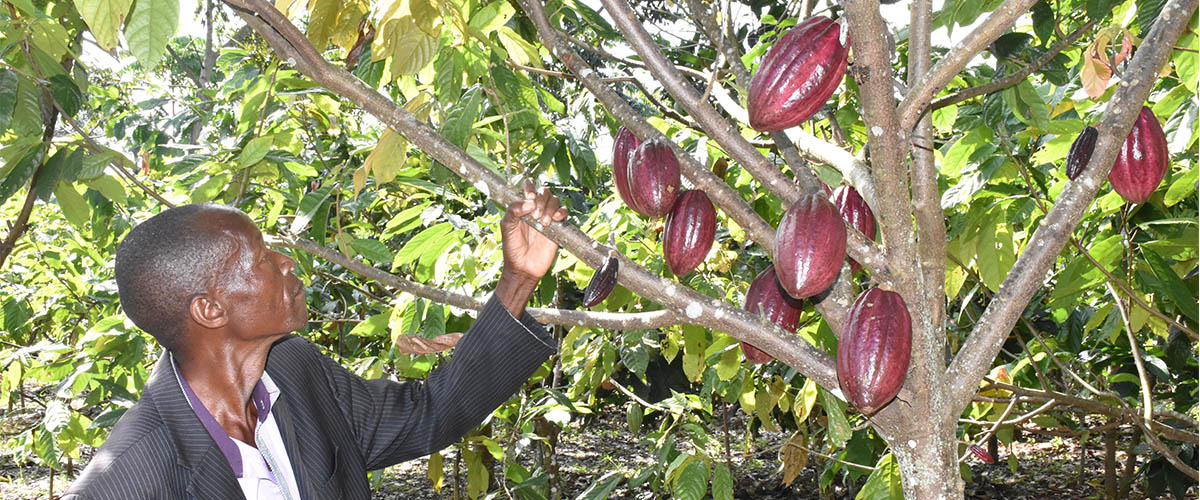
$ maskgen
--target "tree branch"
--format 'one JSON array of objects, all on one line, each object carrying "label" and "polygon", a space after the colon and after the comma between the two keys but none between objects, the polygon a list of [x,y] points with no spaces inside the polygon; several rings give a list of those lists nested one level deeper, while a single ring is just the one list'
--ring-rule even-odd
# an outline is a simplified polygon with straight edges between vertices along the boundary
[{"label": "tree branch", "polygon": [[1149,34],[1129,63],[1127,74],[1147,76],[1125,79],[1120,83],[1101,121],[1100,134],[1091,160],[1081,176],[1069,183],[1030,240],[947,371],[947,376],[951,386],[949,395],[955,403],[951,408],[964,409],[973,394],[975,382],[983,376],[1008,333],[1019,318],[1032,296],[1041,286],[1042,279],[1066,244],[1112,167],[1118,152],[1156,81],[1153,77],[1166,62],[1171,48],[1182,32],[1196,5],[1195,0],[1171,0],[1164,7]]},{"label": "tree branch", "polygon": [[[942,388],[938,380],[945,368],[946,335],[944,330],[945,310],[946,225],[938,182],[939,172],[934,161],[931,118],[926,114],[918,123],[912,135],[910,180],[912,189],[916,228],[917,254],[919,258],[923,295],[920,307],[925,313],[916,317],[915,334],[921,339],[914,342],[914,369],[909,372],[915,386]],[[932,52],[931,37],[933,13],[930,0],[914,0],[912,5],[909,44],[908,84],[912,85],[930,69]]]},{"label": "tree branch", "polygon": [[887,249],[888,266],[892,273],[896,291],[904,298],[910,309],[915,312],[923,309],[919,269],[914,245],[913,210],[907,182],[905,141],[909,127],[901,128],[893,97],[891,55],[887,46],[878,41],[879,33],[887,33],[889,29],[880,14],[878,2],[873,0],[851,0],[845,3],[848,37],[856,58],[855,69],[851,71],[859,86],[863,118],[868,127],[868,140],[874,184],[877,191],[875,212]]},{"label": "tree branch", "polygon": [[901,103],[899,109],[901,130],[910,130],[935,96],[965,67],[968,62],[982,51],[1009,28],[1035,4],[1038,0],[1008,0],[994,11],[980,24],[955,48],[927,72],[913,85]]},{"label": "tree branch", "polygon": [[[388,98],[339,67],[332,66],[315,51],[304,36],[266,0],[226,0],[235,5],[235,10],[281,54],[290,55],[298,70],[332,91],[353,102],[404,136],[423,151],[473,184],[498,204],[506,205],[524,198],[504,180],[458,147],[442,138],[434,129],[401,108]],[[726,332],[743,341],[751,343],[826,387],[838,387],[832,357],[795,335],[789,333],[763,318],[704,295],[678,283],[651,272],[617,252],[622,270],[617,280],[632,292],[684,315],[682,322]],[[589,237],[576,227],[564,222],[543,226],[531,220],[526,221],[589,265],[598,269],[610,250]],[[551,45],[553,51],[562,59],[578,60],[578,55],[560,45]],[[539,31],[547,28],[544,12],[536,11],[539,25]],[[595,77],[595,73],[588,69],[579,77]]]},{"label": "tree branch", "polygon": [[[309,240],[289,235],[267,237],[271,246],[302,251],[326,261],[339,265],[361,276],[374,280],[387,287],[435,302],[467,310],[481,311],[486,301],[480,298],[450,292],[443,289],[411,281],[346,256],[336,250]],[[541,323],[571,326],[581,326],[614,330],[644,329],[659,328],[680,323],[680,315],[674,311],[664,310],[639,313],[619,313],[593,312],[547,308],[526,308],[528,312]]]},{"label": "tree branch", "polygon": [[1045,53],[1032,63],[1013,73],[979,86],[962,89],[950,95],[940,98],[929,106],[929,110],[935,110],[976,97],[996,92],[1018,84],[1031,74],[1043,67],[1066,48],[1073,44],[1095,25],[1096,20],[1090,20],[1054,45]]}]

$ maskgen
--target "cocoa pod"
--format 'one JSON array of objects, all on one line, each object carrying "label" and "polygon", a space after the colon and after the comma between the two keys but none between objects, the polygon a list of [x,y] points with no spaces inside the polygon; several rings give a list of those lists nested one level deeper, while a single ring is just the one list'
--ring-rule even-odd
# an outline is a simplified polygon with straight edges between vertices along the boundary
[{"label": "cocoa pod", "polygon": [[984,462],[988,464],[995,464],[995,458],[986,450],[982,447],[976,444],[971,444],[969,447],[970,451],[978,458]]},{"label": "cocoa pod", "polygon": [[582,302],[584,306],[589,308],[598,304],[608,297],[615,288],[617,281],[617,275],[619,267],[619,261],[614,251],[611,251],[600,268],[596,270],[584,291]]},{"label": "cocoa pod", "polygon": [[679,165],[674,153],[668,144],[657,139],[642,143],[632,153],[629,160],[628,184],[630,192],[629,206],[643,216],[655,219],[665,216],[671,209],[679,193],[681,184]]},{"label": "cocoa pod", "polygon": [[621,126],[614,140],[612,166],[612,176],[619,195],[627,206],[631,206],[631,196],[629,190],[629,159],[632,152],[642,143],[631,131]]},{"label": "cocoa pod", "polygon": [[[793,333],[797,330],[803,307],[803,301],[791,297],[780,287],[773,265],[768,267],[753,280],[747,292],[743,309],[751,313],[762,315],[775,324],[788,331]],[[743,353],[746,359],[753,364],[760,364],[773,360],[773,357],[749,344],[741,342]]]},{"label": "cocoa pod", "polygon": [[[875,240],[876,230],[876,222],[871,210],[859,193],[851,186],[843,185],[833,190],[831,200],[845,221],[869,239]],[[850,270],[852,275],[863,267],[854,259],[850,259]]]},{"label": "cocoa pod", "polygon": [[845,256],[846,244],[846,228],[838,210],[825,196],[815,193],[802,196],[783,216],[777,229],[774,250],[774,264],[781,285],[793,298],[802,299],[821,293],[830,287],[836,279]]},{"label": "cocoa pod", "polygon": [[1088,163],[1093,153],[1098,132],[1094,127],[1087,126],[1080,133],[1071,146],[1067,156],[1065,172],[1069,179],[1074,180],[1081,173]]},{"label": "cocoa pod", "polygon": [[686,190],[679,195],[667,217],[663,237],[663,253],[666,262],[675,276],[683,276],[694,269],[705,260],[714,242],[717,222],[715,208],[705,193],[699,190]]},{"label": "cocoa pod", "polygon": [[1157,118],[1149,108],[1144,106],[1119,152],[1108,178],[1114,189],[1129,202],[1143,203],[1151,196],[1164,177],[1169,159],[1165,135]]},{"label": "cocoa pod", "polygon": [[877,288],[871,288],[861,293],[852,306],[839,341],[837,355],[837,371],[839,384],[848,402],[864,414],[870,416],[887,404],[897,395],[906,378],[911,356],[911,319],[903,299],[898,293]]},{"label": "cocoa pod", "polygon": [[795,126],[805,121],[823,107],[826,101],[842,81],[847,65],[848,47],[842,37],[842,26],[827,17],[815,16],[800,23],[781,36],[768,52],[752,77],[747,100],[750,126],[761,131],[778,131]]}]

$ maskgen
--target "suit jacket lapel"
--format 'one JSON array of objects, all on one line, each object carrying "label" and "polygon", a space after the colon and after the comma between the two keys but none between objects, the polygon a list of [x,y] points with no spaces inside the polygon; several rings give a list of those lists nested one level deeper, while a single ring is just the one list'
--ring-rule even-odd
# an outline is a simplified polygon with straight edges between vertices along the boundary
[{"label": "suit jacket lapel", "polygon": [[163,354],[156,365],[143,391],[143,398],[151,401],[164,422],[167,433],[176,454],[176,463],[190,472],[189,490],[196,498],[244,498],[242,491],[226,459],[194,413],[180,386],[169,355]]}]

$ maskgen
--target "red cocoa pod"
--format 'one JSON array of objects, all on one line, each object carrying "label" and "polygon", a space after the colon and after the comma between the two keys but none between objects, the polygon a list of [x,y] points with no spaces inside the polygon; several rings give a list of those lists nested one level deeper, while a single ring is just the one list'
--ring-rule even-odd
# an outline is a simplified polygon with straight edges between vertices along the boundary
[{"label": "red cocoa pod", "polygon": [[823,292],[833,284],[844,260],[846,247],[846,229],[838,209],[823,195],[814,193],[802,196],[784,215],[778,226],[774,248],[774,264],[779,281],[788,294],[798,299],[803,299]]},{"label": "red cocoa pod", "polygon": [[[773,265],[769,266],[752,281],[746,296],[744,309],[753,314],[760,314],[773,323],[790,332],[795,332],[798,327],[801,314],[803,310],[803,302],[786,294],[779,285]],[[773,357],[747,343],[741,342],[744,357],[753,364],[760,364],[773,360]]]},{"label": "red cocoa pod", "polygon": [[[831,201],[836,206],[842,217],[846,221],[853,227],[868,238],[874,241],[876,233],[876,222],[872,212],[862,197],[853,187],[844,185],[833,190]],[[850,259],[851,274],[855,273],[863,267],[853,259]]]},{"label": "red cocoa pod", "polygon": [[842,37],[842,26],[827,17],[814,16],[798,24],[782,36],[770,49],[752,78],[748,98],[748,111],[750,126],[761,131],[778,131],[795,126],[805,121],[818,111],[842,81],[847,65],[848,47]]},{"label": "red cocoa pod", "polygon": [[628,184],[631,196],[629,206],[642,215],[654,219],[663,217],[670,211],[679,193],[681,185],[680,172],[678,161],[669,145],[661,140],[652,140],[643,143],[634,150],[629,159]]},{"label": "red cocoa pod", "polygon": [[871,288],[861,293],[852,306],[839,341],[837,355],[837,372],[840,386],[847,400],[866,416],[872,415],[892,400],[898,393],[905,380],[909,366],[911,353],[911,320],[904,301],[898,293],[877,288]]},{"label": "red cocoa pod", "polygon": [[699,190],[686,190],[679,195],[667,217],[663,235],[663,251],[665,260],[672,272],[677,276],[683,276],[694,269],[705,260],[714,242],[717,221],[715,208],[705,193]]},{"label": "red cocoa pod", "polygon": [[1165,135],[1157,118],[1149,108],[1144,106],[1119,152],[1108,178],[1114,189],[1129,202],[1143,203],[1151,196],[1164,177],[1168,163],[1167,145]]},{"label": "red cocoa pod", "polygon": [[629,158],[631,154],[642,142],[628,129],[621,127],[614,140],[612,166],[612,176],[619,195],[626,205],[632,206],[629,188]]},{"label": "red cocoa pod", "polygon": [[1066,163],[1066,174],[1070,180],[1074,180],[1081,173],[1088,163],[1093,153],[1098,132],[1094,127],[1088,126],[1087,125],[1072,144],[1067,156]]},{"label": "red cocoa pod", "polygon": [[969,448],[972,453],[978,458],[984,462],[988,464],[994,464],[995,460],[990,453],[980,446],[976,444],[971,444]]}]

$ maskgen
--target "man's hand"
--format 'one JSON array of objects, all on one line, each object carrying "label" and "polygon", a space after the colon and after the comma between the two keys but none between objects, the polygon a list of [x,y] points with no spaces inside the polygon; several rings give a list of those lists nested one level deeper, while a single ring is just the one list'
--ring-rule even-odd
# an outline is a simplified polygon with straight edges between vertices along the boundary
[{"label": "man's hand", "polygon": [[515,317],[520,315],[540,280],[552,266],[557,252],[557,244],[521,219],[528,214],[540,225],[545,226],[565,219],[568,211],[560,206],[559,198],[551,195],[547,187],[535,192],[533,183],[528,180],[523,185],[524,199],[509,205],[501,222],[501,231],[504,266],[496,291],[497,296]]}]

